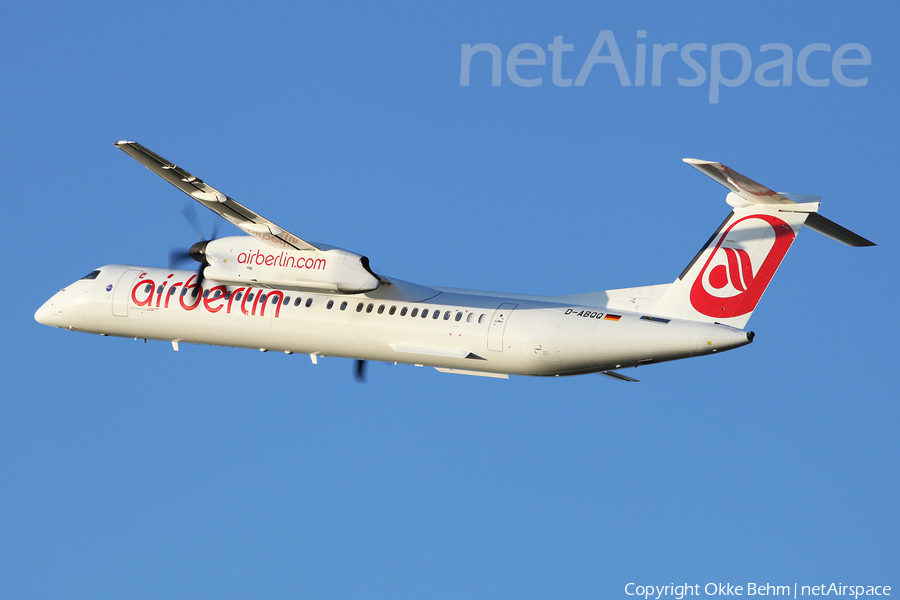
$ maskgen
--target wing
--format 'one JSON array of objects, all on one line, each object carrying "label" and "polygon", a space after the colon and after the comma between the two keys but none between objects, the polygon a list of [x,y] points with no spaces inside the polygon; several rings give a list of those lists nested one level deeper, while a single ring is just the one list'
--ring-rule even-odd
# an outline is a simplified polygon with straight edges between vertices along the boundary
[{"label": "wing", "polygon": [[291,248],[299,250],[318,250],[320,249],[294,235],[237,202],[196,177],[136,142],[119,141],[115,145],[162,178],[242,230],[269,245],[281,248]]}]

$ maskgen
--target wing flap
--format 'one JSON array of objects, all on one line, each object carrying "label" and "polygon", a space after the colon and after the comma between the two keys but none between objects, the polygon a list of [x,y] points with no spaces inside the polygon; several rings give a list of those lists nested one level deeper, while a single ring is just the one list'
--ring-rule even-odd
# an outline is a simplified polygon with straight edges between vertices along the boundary
[{"label": "wing flap", "polygon": [[269,245],[280,248],[291,248],[299,250],[318,250],[320,249],[285,230],[234,200],[190,173],[167,160],[138,143],[127,141],[119,141],[115,145],[156,174],[183,192],[247,233]]}]

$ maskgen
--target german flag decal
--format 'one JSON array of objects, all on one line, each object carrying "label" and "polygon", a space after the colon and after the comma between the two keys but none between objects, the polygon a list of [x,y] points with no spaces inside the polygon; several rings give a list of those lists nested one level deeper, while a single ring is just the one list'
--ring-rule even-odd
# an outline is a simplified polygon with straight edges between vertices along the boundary
[{"label": "german flag decal", "polygon": [[621,317],[621,315],[607,314],[608,315],[604,316],[604,320],[618,321]]}]

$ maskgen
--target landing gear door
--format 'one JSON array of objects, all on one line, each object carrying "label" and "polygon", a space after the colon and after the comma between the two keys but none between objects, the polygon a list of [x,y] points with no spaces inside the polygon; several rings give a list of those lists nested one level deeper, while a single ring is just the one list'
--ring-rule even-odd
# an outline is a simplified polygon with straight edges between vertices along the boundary
[{"label": "landing gear door", "polygon": [[502,303],[495,311],[488,328],[488,341],[487,339],[488,350],[502,352],[504,347],[503,342],[503,334],[511,313],[518,304],[512,303]]}]

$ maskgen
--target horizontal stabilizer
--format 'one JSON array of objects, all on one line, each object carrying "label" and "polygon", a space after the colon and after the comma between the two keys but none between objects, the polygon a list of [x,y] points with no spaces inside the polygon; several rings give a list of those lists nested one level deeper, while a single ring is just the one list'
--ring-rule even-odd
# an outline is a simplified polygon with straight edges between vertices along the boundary
[{"label": "horizontal stabilizer", "polygon": [[875,246],[876,244],[832,221],[816,213],[808,215],[805,223],[806,227],[819,233],[849,246],[860,247]]},{"label": "horizontal stabilizer", "polygon": [[810,214],[804,223],[808,228],[849,246],[862,247],[877,245],[822,216],[817,214],[820,198],[816,196],[776,192],[756,182],[720,163],[716,162],[685,158],[684,162],[694,167],[731,191],[726,200],[732,206],[739,208],[755,205],[771,205],[781,211],[802,212]]},{"label": "horizontal stabilizer", "polygon": [[793,200],[756,182],[720,163],[689,158],[684,158],[682,161],[692,166],[719,183],[751,204],[795,204]]}]

